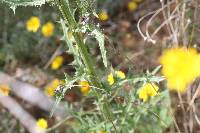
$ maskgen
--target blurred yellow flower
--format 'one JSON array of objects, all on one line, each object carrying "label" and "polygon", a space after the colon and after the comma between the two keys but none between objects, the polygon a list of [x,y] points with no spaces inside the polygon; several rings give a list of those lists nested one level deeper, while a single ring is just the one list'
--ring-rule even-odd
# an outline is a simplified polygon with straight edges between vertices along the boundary
[{"label": "blurred yellow flower", "polygon": [[84,96],[88,94],[90,90],[90,86],[88,81],[81,81],[79,82],[80,88],[80,90]]},{"label": "blurred yellow flower", "polygon": [[[117,77],[121,79],[125,79],[126,77],[124,72],[120,71],[115,71],[114,73]],[[107,80],[109,84],[109,85],[113,85],[115,81],[114,77],[112,73],[110,73],[107,78]]]},{"label": "blurred yellow flower", "polygon": [[124,79],[126,78],[124,77],[126,77],[124,72],[120,71],[116,71],[116,74],[119,78]]},{"label": "blurred yellow flower", "polygon": [[138,6],[136,2],[132,1],[130,1],[127,6],[127,7],[129,11],[133,11],[137,9]]},{"label": "blurred yellow flower", "polygon": [[99,20],[103,21],[107,21],[109,17],[106,11],[102,11],[98,14]]},{"label": "blurred yellow flower", "polygon": [[52,61],[51,66],[52,69],[55,70],[59,69],[62,65],[64,60],[65,59],[61,56],[56,56],[58,57],[54,57],[56,58]]},{"label": "blurred yellow flower", "polygon": [[52,87],[48,87],[45,89],[45,93],[49,96],[51,97],[55,95],[55,90],[57,89]]},{"label": "blurred yellow flower", "polygon": [[6,85],[0,84],[0,94],[2,94],[4,96],[8,96],[10,91],[10,88]]},{"label": "blurred yellow flower", "polygon": [[45,93],[49,96],[54,96],[55,95],[55,91],[57,87],[61,84],[63,84],[63,82],[56,78],[57,79],[52,80],[50,84],[51,85],[48,85],[45,89]]},{"label": "blurred yellow flower", "polygon": [[114,83],[114,77],[112,73],[111,72],[108,76],[107,80],[108,80],[109,85],[113,85]]},{"label": "blurred yellow flower", "polygon": [[152,97],[158,94],[158,92],[157,92],[159,88],[158,87],[156,84],[152,83],[148,83],[146,84],[142,87],[140,88],[138,92],[139,96],[139,98],[143,100],[145,102],[151,97]]},{"label": "blurred yellow flower", "polygon": [[49,37],[53,35],[54,31],[54,24],[52,22],[48,22],[42,26],[42,33],[44,37]]},{"label": "blurred yellow flower", "polygon": [[170,90],[174,90],[178,92],[183,93],[186,91],[188,85],[199,76],[200,76],[200,68],[199,70],[200,62],[200,57],[197,53],[195,49],[189,48],[190,49],[184,48],[171,48],[173,49],[169,49],[164,52],[160,59],[160,62],[163,66],[162,72],[163,74],[166,78],[168,86]]},{"label": "blurred yellow flower", "polygon": [[38,28],[39,30],[40,24],[40,19],[38,17],[34,16],[30,18],[26,23],[26,29],[31,32],[37,32]]},{"label": "blurred yellow flower", "polygon": [[41,119],[38,119],[37,124],[37,126],[41,129],[47,129],[48,127],[47,121],[43,118],[39,118]]}]

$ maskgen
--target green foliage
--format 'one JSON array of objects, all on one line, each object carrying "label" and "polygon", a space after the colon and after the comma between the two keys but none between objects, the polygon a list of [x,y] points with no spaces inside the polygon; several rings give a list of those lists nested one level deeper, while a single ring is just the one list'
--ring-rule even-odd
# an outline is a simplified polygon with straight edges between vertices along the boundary
[{"label": "green foliage", "polygon": [[96,29],[92,31],[91,34],[97,39],[101,53],[101,54],[103,61],[105,67],[107,67],[108,64],[107,61],[106,51],[104,43],[104,36],[101,32]]},{"label": "green foliage", "polygon": [[[11,64],[8,66],[15,65],[12,67],[23,65],[23,67],[26,67],[31,65],[44,66],[49,60],[49,59],[56,50],[58,46],[63,47],[62,43],[58,44],[57,40],[56,39],[61,33],[61,31],[57,30],[54,31],[54,35],[52,37],[46,38],[42,35],[41,30],[42,25],[48,21],[45,20],[49,20],[53,22],[53,21],[59,16],[52,12],[54,12],[53,8],[48,6],[43,6],[40,11],[36,10],[38,8],[29,8],[28,12],[26,8],[19,8],[16,13],[14,17],[14,14],[6,7],[0,7],[1,12],[0,14],[2,17],[0,20],[2,26],[0,29],[0,65]],[[40,16],[41,13],[43,17],[39,17],[39,18],[41,22],[41,26],[36,33],[31,32],[27,31],[26,27],[26,23],[28,19],[32,17],[32,12],[34,12],[34,16]],[[55,29],[59,29],[59,27],[58,27],[55,22]],[[5,67],[5,69],[10,69],[9,67]],[[45,11],[41,11],[44,9],[45,7]],[[67,48],[63,48],[63,52],[65,49]],[[19,12],[24,12],[23,14]],[[51,16],[53,14],[54,18]]]},{"label": "green foliage", "polygon": [[95,5],[95,0],[73,0],[75,1],[81,15],[82,16],[86,16],[88,14],[92,14],[96,11],[94,11],[95,7],[94,9]]}]

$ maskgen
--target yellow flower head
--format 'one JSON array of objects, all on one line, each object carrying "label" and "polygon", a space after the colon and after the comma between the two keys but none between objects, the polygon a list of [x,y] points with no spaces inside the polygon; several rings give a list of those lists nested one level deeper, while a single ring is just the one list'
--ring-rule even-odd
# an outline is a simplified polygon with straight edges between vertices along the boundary
[{"label": "yellow flower head", "polygon": [[160,59],[160,62],[163,66],[162,72],[165,77],[166,77],[168,86],[170,90],[175,90],[181,93],[184,93],[186,90],[188,85],[196,78],[200,75],[200,71],[199,67],[200,63],[200,58],[195,49],[177,48],[172,48],[174,49],[169,49],[164,52]]},{"label": "yellow flower head", "polygon": [[48,127],[47,121],[43,118],[40,118],[39,120],[38,118],[37,125],[39,128],[40,129],[47,129]]},{"label": "yellow flower head", "polygon": [[107,78],[109,85],[113,85],[114,83],[114,77],[112,73],[110,73]]},{"label": "yellow flower head", "polygon": [[133,11],[137,9],[138,6],[136,2],[132,1],[130,1],[127,6],[127,7],[129,11]]},{"label": "yellow flower head", "polygon": [[118,77],[122,79],[126,79],[124,78],[126,77],[124,72],[120,71],[116,71],[117,78]]},{"label": "yellow flower head", "polygon": [[49,37],[53,35],[54,31],[54,24],[52,22],[48,22],[42,26],[42,33],[44,37]]},{"label": "yellow flower head", "polygon": [[145,102],[151,97],[152,97],[158,94],[158,92],[157,92],[159,88],[158,87],[156,84],[152,83],[148,83],[146,84],[142,87],[140,88],[138,92],[139,96],[139,98],[143,100]]},{"label": "yellow flower head", "polygon": [[50,84],[51,85],[48,85],[45,89],[45,93],[49,96],[54,96],[55,94],[55,92],[56,88],[60,85],[64,83],[58,79],[54,79]]},{"label": "yellow flower head", "polygon": [[4,96],[8,96],[10,91],[10,88],[6,85],[0,84],[0,94],[2,94]]},{"label": "yellow flower head", "polygon": [[[121,79],[125,79],[126,77],[124,72],[120,71],[115,71],[114,73],[117,77]],[[107,78],[107,80],[109,84],[109,85],[113,85],[115,81],[114,77],[112,73],[110,73]]]},{"label": "yellow flower head", "polygon": [[84,96],[88,94],[90,90],[90,86],[88,81],[81,81],[79,82],[80,88],[80,90]]},{"label": "yellow flower head", "polygon": [[55,92],[56,88],[54,88],[50,86],[46,88],[45,91],[46,94],[51,97],[55,95]]},{"label": "yellow flower head", "polygon": [[38,28],[39,30],[40,25],[40,21],[38,17],[34,16],[30,18],[26,23],[26,29],[31,32],[37,32]]},{"label": "yellow flower head", "polygon": [[51,67],[54,71],[55,70],[59,69],[62,65],[64,60],[65,59],[61,56],[57,56],[57,58],[56,56],[51,65]]},{"label": "yellow flower head", "polygon": [[103,21],[107,21],[109,17],[106,11],[102,11],[98,14],[99,20]]}]

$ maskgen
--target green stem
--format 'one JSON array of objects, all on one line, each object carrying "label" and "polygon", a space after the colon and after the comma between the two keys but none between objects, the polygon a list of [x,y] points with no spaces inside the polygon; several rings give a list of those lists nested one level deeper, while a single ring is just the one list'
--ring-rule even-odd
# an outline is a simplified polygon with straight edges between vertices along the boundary
[{"label": "green stem", "polygon": [[[101,87],[100,86],[99,82],[97,82],[97,76],[94,69],[93,65],[92,60],[87,50],[86,45],[85,45],[81,36],[80,33],[74,32],[73,35],[80,51],[83,61],[89,73],[89,75],[91,75],[90,79],[93,85],[97,87]],[[78,24],[76,22],[73,16],[69,7],[69,5],[68,0],[64,1],[65,0],[58,0],[57,4],[58,4],[60,10],[64,18],[68,23],[69,28],[72,29],[76,29]]]},{"label": "green stem", "polygon": [[[90,80],[93,85],[99,88],[102,88],[101,84],[98,81],[96,73],[94,67],[93,62],[92,64],[92,59],[88,51],[87,52],[87,48],[80,33],[76,32],[74,32],[73,35],[80,51],[82,58],[83,61],[88,71],[90,76]],[[56,4],[58,5],[59,9],[61,12],[66,22],[67,20],[68,24],[68,25],[71,30],[77,29],[78,27],[78,25],[74,18],[74,17],[70,9],[70,6],[68,0],[55,0]],[[100,107],[102,111],[104,109],[103,113],[106,114],[108,113],[109,114],[105,116],[107,116],[109,121],[112,123],[116,133],[117,131],[117,130],[113,122],[110,114],[112,113],[110,111],[108,105],[105,101],[105,107]],[[95,93],[99,101],[100,97],[97,91],[96,93]]]},{"label": "green stem", "polygon": [[97,75],[96,74],[93,66],[94,66],[92,62],[92,59],[91,59],[87,50],[83,41],[80,36],[80,34],[76,33],[74,33],[74,37],[81,52],[82,58],[88,70],[90,75],[91,75],[90,80],[92,81],[93,85],[100,88],[100,85],[97,81],[97,77],[96,79]]}]

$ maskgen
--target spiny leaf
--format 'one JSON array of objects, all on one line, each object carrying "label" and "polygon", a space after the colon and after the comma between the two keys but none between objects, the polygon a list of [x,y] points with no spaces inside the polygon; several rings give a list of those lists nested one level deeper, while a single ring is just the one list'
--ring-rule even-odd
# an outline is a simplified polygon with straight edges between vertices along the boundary
[{"label": "spiny leaf", "polygon": [[160,65],[156,67],[151,73],[153,75],[154,75],[160,70],[162,66]]},{"label": "spiny leaf", "polygon": [[39,6],[43,4],[46,4],[44,3],[48,0],[3,0],[1,1],[12,6]]},{"label": "spiny leaf", "polygon": [[78,7],[80,11],[82,17],[83,16],[86,14],[92,14],[94,12],[95,6],[95,0],[75,0]]},{"label": "spiny leaf", "polygon": [[6,4],[10,6],[10,7],[13,11],[15,14],[15,9],[19,6],[40,6],[44,4],[46,4],[44,3],[51,0],[1,0],[1,2]]},{"label": "spiny leaf", "polygon": [[66,41],[68,47],[68,51],[66,52],[73,54],[75,59],[73,63],[74,65],[78,65],[80,67],[82,63],[81,62],[80,56],[78,50],[73,46],[72,41],[68,38],[70,38],[68,34],[67,33],[69,32],[69,28],[67,27],[66,26],[64,22],[65,21],[61,19],[61,21],[60,21],[63,31],[64,35],[63,35],[62,39]]},{"label": "spiny leaf", "polygon": [[106,51],[105,47],[104,36],[101,32],[96,29],[92,31],[91,34],[95,37],[98,42],[100,48],[101,54],[103,61],[105,67],[107,67],[107,62]]},{"label": "spiny leaf", "polygon": [[80,79],[78,78],[76,78],[72,80],[67,83],[67,85],[59,86],[58,87],[56,90],[56,102],[55,102],[53,107],[50,113],[50,117],[52,117],[54,112],[55,112],[56,109],[61,100],[63,99],[65,94],[68,89],[71,89],[74,83]]}]

